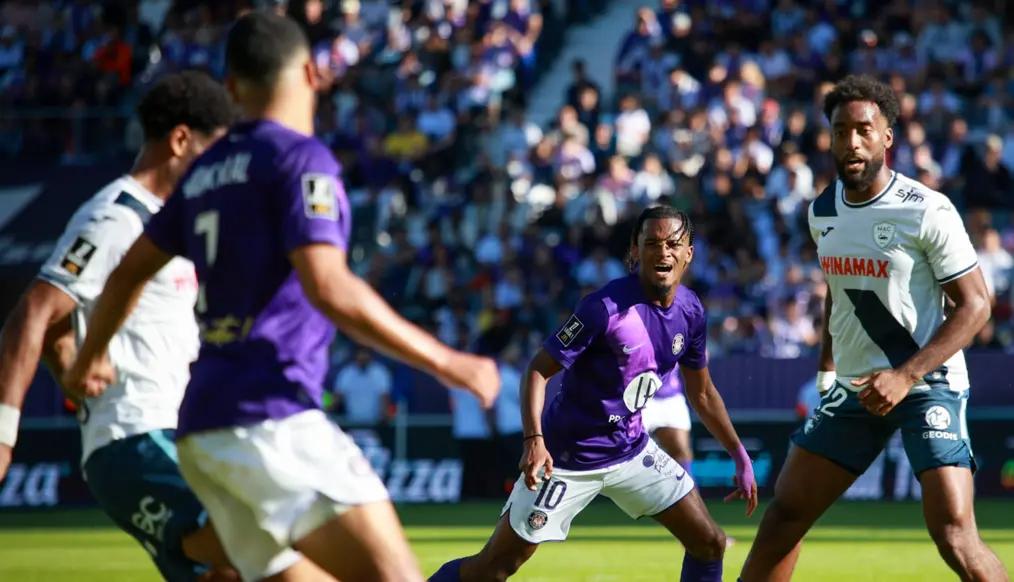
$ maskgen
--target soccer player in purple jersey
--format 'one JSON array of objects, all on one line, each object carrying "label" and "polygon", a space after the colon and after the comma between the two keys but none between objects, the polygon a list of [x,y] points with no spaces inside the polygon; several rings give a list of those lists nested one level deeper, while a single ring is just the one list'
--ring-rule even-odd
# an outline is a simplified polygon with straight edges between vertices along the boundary
[{"label": "soccer player in purple jersey", "polygon": [[[522,383],[522,413],[525,437],[519,477],[490,540],[478,554],[446,563],[430,581],[502,580],[516,572],[542,542],[566,539],[572,519],[601,492],[633,518],[650,516],[666,527],[686,548],[681,580],[720,581],[726,536],[710,516],[688,473],[650,439],[643,429],[640,411],[679,364],[683,370],[688,397],[708,429],[734,458],[736,490],[725,499],[745,498],[749,516],[757,507],[757,489],[750,460],[731,423],[722,400],[708,373],[706,349],[706,315],[697,295],[679,283],[693,256],[693,227],[687,215],[670,207],[655,207],[643,211],[638,220],[631,249],[638,259],[637,273],[613,281],[584,298],[557,334],[547,339],[528,367]],[[547,380],[564,369],[561,391],[543,412]]]},{"label": "soccer player in purple jersey", "polygon": [[494,361],[455,351],[397,315],[378,294],[348,269],[345,252],[350,229],[350,206],[338,178],[339,166],[326,146],[312,137],[317,78],[305,35],[291,19],[254,11],[237,20],[229,34],[226,47],[227,85],[247,118],[196,160],[162,211],[155,216],[110,277],[89,322],[88,335],[64,384],[83,395],[100,394],[114,374],[103,356],[111,336],[130,312],[145,281],[176,254],[193,260],[200,284],[196,309],[203,343],[181,406],[177,438],[181,472],[210,513],[229,558],[245,580],[274,579],[289,574],[299,558],[298,550],[333,576],[345,580],[418,580],[422,578],[385,488],[357,446],[320,411],[326,362],[335,324],[357,341],[378,349],[430,373],[449,386],[462,386],[490,406],[500,386]]}]

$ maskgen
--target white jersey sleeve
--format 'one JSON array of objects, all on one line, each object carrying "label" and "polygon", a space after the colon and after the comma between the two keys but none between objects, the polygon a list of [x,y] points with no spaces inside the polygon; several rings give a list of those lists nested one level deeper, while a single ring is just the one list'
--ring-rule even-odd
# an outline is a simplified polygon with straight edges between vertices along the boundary
[{"label": "white jersey sleeve", "polygon": [[961,218],[954,206],[948,202],[929,205],[925,211],[919,240],[937,281],[942,284],[955,280],[974,270],[977,265],[977,254],[966,231]]},{"label": "white jersey sleeve", "polygon": [[39,273],[40,278],[62,290],[81,305],[94,301],[101,292],[109,275],[118,264],[126,252],[143,230],[142,222],[129,208],[113,205],[85,205],[73,218]]}]

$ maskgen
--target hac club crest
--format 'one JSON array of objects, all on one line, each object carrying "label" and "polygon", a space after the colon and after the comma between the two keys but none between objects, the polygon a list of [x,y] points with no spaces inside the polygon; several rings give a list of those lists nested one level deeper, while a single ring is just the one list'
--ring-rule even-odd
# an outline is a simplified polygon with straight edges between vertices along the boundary
[{"label": "hac club crest", "polygon": [[882,222],[874,225],[873,232],[874,241],[880,249],[884,249],[894,241],[896,230],[895,224],[887,222]]}]

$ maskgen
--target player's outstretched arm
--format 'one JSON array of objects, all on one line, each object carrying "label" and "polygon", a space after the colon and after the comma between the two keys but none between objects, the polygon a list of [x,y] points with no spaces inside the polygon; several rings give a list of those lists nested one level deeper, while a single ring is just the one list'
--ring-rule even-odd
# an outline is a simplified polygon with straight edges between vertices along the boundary
[{"label": "player's outstretched arm", "polygon": [[492,405],[500,387],[499,373],[494,360],[451,349],[425,331],[398,315],[376,291],[348,269],[344,251],[330,244],[311,244],[299,247],[290,252],[289,258],[297,272],[302,286],[312,304],[354,340],[431,374],[449,387],[463,388],[476,395],[486,409]]},{"label": "player's outstretched arm", "polygon": [[956,353],[969,344],[989,319],[991,311],[989,295],[980,267],[976,268],[965,275],[942,285],[943,291],[954,304],[952,312],[926,345],[919,350],[900,366],[892,370],[886,370],[853,380],[853,384],[864,388],[859,394],[860,401],[871,413],[881,415],[887,414],[907,395],[912,386],[922,380],[926,375],[935,370]]},{"label": "player's outstretched arm", "polygon": [[[4,478],[10,464],[13,447],[16,441],[21,406],[41,358],[45,352],[55,353],[54,344],[69,328],[69,316],[76,304],[72,298],[59,289],[41,280],[35,280],[21,298],[9,316],[0,334],[0,479]],[[60,369],[52,372],[59,378]]]},{"label": "player's outstretched arm", "polygon": [[107,347],[112,337],[133,310],[146,284],[172,257],[154,244],[146,235],[142,234],[133,244],[117,267],[108,278],[87,325],[87,335],[72,366],[64,376],[64,388],[71,394],[80,397],[94,397],[100,395],[113,380],[113,369],[106,356]]},{"label": "player's outstretched arm", "polygon": [[544,349],[540,349],[530,362],[523,376],[520,391],[521,410],[524,438],[524,448],[518,468],[525,474],[525,483],[529,490],[535,490],[539,480],[538,473],[540,469],[544,469],[544,479],[550,479],[553,468],[553,459],[546,448],[542,430],[541,419],[545,401],[546,386],[550,378],[561,370],[562,366],[551,356]]},{"label": "player's outstretched arm", "polygon": [[747,503],[746,515],[751,515],[758,505],[758,491],[752,468],[752,463],[733,426],[723,401],[712,380],[708,368],[695,369],[685,366],[682,369],[687,395],[693,408],[712,435],[725,447],[736,463],[736,474],[735,478],[737,489],[725,499],[744,498]]}]

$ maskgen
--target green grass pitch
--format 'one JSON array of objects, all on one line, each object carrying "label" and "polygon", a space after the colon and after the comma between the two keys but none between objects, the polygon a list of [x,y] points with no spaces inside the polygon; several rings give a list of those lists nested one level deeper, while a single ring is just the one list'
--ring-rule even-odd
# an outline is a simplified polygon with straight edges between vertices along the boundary
[{"label": "green grass pitch", "polygon": [[[956,579],[939,558],[924,529],[920,507],[915,503],[839,502],[809,534],[794,580],[827,582],[842,581],[932,581]],[[159,579],[143,550],[96,510],[0,512],[0,581],[151,581]],[[513,579],[521,581],[653,581],[678,579],[683,550],[661,527],[649,520],[631,521],[607,501],[599,499],[575,520],[568,542],[544,545]],[[500,505],[493,502],[449,505],[404,506],[399,509],[413,547],[427,576],[447,559],[477,551],[485,541],[497,517]],[[1014,568],[1014,501],[982,500],[976,504],[981,532],[1009,569]],[[726,580],[734,581],[751,543],[763,506],[752,520],[742,516],[742,505],[714,503],[709,504],[715,518],[736,541],[725,557]]]}]

